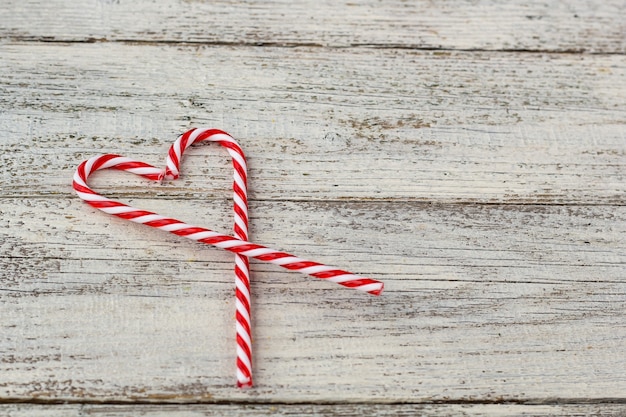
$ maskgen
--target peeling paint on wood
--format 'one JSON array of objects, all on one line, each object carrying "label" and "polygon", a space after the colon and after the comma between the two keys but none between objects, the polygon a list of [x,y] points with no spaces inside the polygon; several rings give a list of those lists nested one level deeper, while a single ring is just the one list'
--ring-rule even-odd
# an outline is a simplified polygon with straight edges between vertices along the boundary
[{"label": "peeling paint on wood", "polygon": [[626,407],[622,404],[605,403],[593,404],[539,404],[535,405],[525,404],[433,404],[427,405],[411,404],[253,404],[167,405],[100,405],[96,404],[78,405],[56,405],[52,406],[42,405],[18,404],[0,405],[0,412],[11,417],[70,416],[118,417],[132,415],[139,415],[147,417],[164,417],[173,415],[182,417],[243,416],[262,416],[266,415],[279,416],[309,415],[324,416],[359,417],[367,415],[403,417],[412,417],[416,415],[441,416],[517,416],[531,415],[539,417],[556,415],[563,416],[614,416],[626,413]]},{"label": "peeling paint on wood", "polygon": [[[626,378],[620,365],[626,361],[626,114],[625,31],[619,2],[557,4],[480,2],[307,3],[100,1],[7,1],[0,27],[0,255],[0,415],[255,415],[259,414],[376,415],[567,415],[624,413]],[[159,165],[177,134],[200,124],[226,129],[240,141],[250,160],[251,240],[383,280],[388,290],[382,298],[371,298],[265,264],[252,262],[256,387],[243,392],[234,388],[234,303],[231,254],[97,213],[73,195],[70,184],[74,167],[89,155],[116,152]],[[92,182],[96,189],[130,203],[225,232],[231,229],[231,170],[225,152],[209,145],[190,149],[179,182],[148,184],[124,173],[99,173]]]},{"label": "peeling paint on wood", "polygon": [[592,4],[583,0],[558,3],[533,0],[522,2],[440,0],[436,2],[419,2],[400,0],[380,2],[373,0],[338,2],[332,0],[259,2],[255,1],[138,1],[84,0],[68,2],[62,0],[40,1],[5,0],[3,5],[4,21],[0,33],[2,37],[23,40],[80,42],[127,41],[141,43],[175,43],[179,42],[255,46],[270,45],[299,46],[331,46],[343,48],[362,46],[396,49],[416,48],[449,49],[515,50],[565,52],[625,53],[626,47],[623,1],[609,0]]}]

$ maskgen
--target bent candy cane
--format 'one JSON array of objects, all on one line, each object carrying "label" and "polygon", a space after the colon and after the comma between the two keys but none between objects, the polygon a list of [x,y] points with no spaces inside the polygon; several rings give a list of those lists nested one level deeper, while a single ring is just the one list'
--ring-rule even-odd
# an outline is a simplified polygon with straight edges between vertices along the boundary
[{"label": "bent candy cane", "polygon": [[[277,265],[351,288],[375,295],[381,295],[384,286],[382,282],[361,276],[333,267],[310,261],[248,241],[247,178],[246,160],[242,149],[230,135],[220,130],[200,128],[190,130],[179,137],[170,148],[167,156],[165,169],[160,169],[146,163],[114,154],[107,154],[90,158],[79,165],[73,177],[73,187],[78,196],[93,207],[109,214],[138,223],[143,224],[200,242],[233,252],[235,257],[236,321],[237,355],[237,386],[242,387],[252,386],[252,367],[249,257]],[[87,184],[88,177],[96,171],[104,169],[115,169],[130,172],[154,181],[173,180],[179,177],[180,165],[184,151],[193,144],[202,141],[216,142],[226,148],[232,158],[234,170],[234,236],[221,234],[206,228],[190,225],[176,219],[166,217],[149,211],[138,209],[102,196],[90,188]]]}]

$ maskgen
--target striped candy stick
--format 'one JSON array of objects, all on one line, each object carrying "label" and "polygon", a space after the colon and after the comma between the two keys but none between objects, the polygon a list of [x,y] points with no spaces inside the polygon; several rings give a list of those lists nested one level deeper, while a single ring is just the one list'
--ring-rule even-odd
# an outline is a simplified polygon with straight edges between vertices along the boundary
[{"label": "striped candy stick", "polygon": [[[226,148],[232,159],[234,170],[233,181],[234,219],[234,236],[238,239],[248,241],[247,165],[243,151],[237,142],[225,132],[215,129],[192,129],[179,137],[170,148],[166,162],[166,169],[163,176],[164,180],[174,180],[179,177],[180,165],[184,151],[193,144],[205,140],[215,142]],[[237,384],[240,388],[252,386],[252,356],[250,270],[248,258],[239,254],[235,254],[236,324],[237,356]]]},{"label": "striped candy stick", "polygon": [[[262,261],[279,265],[290,270],[296,270],[314,277],[331,281],[347,287],[377,295],[383,291],[384,283],[368,278],[362,277],[340,269],[299,258],[287,253],[278,251],[238,238],[218,233],[205,228],[190,225],[178,220],[135,208],[99,195],[87,185],[88,178],[95,171],[109,168],[127,171],[154,181],[177,178],[182,154],[186,148],[201,140],[216,141],[226,147],[233,158],[235,169],[235,206],[236,216],[235,227],[247,235],[247,211],[243,214],[239,214],[240,222],[237,222],[237,212],[242,206],[241,201],[247,207],[246,189],[245,160],[242,150],[227,133],[213,129],[193,129],[178,138],[170,150],[167,160],[166,169],[162,170],[148,164],[118,155],[110,154],[93,157],[81,163],[74,175],[73,186],[78,196],[92,206],[108,214],[163,230],[230,251],[241,257],[252,257]],[[248,299],[238,300],[245,309],[247,305],[247,327],[239,322],[240,318],[238,313],[238,386],[244,386],[251,383],[250,373],[240,370],[240,351],[243,355],[252,351],[241,346],[250,340],[240,339],[239,330],[250,335],[249,306],[249,273],[246,281],[237,277],[246,289],[241,289],[241,295]],[[248,371],[252,370],[250,360],[248,365]],[[245,228],[241,226],[245,218]]]}]

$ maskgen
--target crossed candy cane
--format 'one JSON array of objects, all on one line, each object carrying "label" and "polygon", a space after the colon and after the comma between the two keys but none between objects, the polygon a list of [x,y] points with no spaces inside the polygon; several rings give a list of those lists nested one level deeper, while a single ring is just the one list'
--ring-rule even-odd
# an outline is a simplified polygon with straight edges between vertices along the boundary
[{"label": "crossed candy cane", "polygon": [[[310,261],[248,241],[247,167],[245,157],[241,148],[229,134],[218,129],[197,128],[186,132],[177,139],[168,152],[165,169],[160,169],[146,163],[118,155],[108,154],[93,157],[80,164],[73,177],[73,187],[79,197],[93,207],[111,215],[159,229],[200,242],[215,246],[235,253],[236,321],[237,355],[237,387],[252,387],[251,323],[250,304],[250,278],[249,257],[282,266],[287,269],[296,271],[375,295],[380,295],[384,286],[382,282],[353,274],[337,268]],[[90,188],[87,184],[88,177],[96,171],[109,168],[130,172],[154,181],[174,180],[179,177],[180,165],[184,151],[193,144],[204,140],[218,143],[227,149],[232,158],[234,169],[234,236],[226,235],[201,227],[189,225],[179,220],[162,216],[152,212],[138,209],[102,196]]]}]

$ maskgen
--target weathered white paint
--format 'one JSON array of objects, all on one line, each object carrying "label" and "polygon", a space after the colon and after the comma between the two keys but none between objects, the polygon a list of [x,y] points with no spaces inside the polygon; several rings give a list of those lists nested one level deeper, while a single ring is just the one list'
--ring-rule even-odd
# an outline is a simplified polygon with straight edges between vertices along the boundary
[{"label": "weathered white paint", "polygon": [[[624,107],[626,100],[626,59],[623,55],[602,56],[459,53],[444,55],[428,52],[352,49],[347,60],[345,51],[298,48],[208,48],[105,44],[54,45],[24,43],[1,45],[5,69],[0,75],[3,91],[0,102],[5,110],[0,116],[4,173],[10,177],[0,185],[5,196],[32,196],[32,175],[47,177],[37,188],[38,196],[63,191],[77,163],[93,154],[117,152],[162,165],[168,148],[178,134],[193,126],[206,125],[224,128],[240,141],[249,158],[252,198],[314,200],[343,199],[529,203],[624,204],[626,192],[625,170],[626,138]],[[193,149],[184,167],[185,179],[203,180],[201,188],[171,185],[188,196],[224,198],[231,185],[225,180],[231,169],[224,151]],[[37,161],[41,164],[16,177],[14,171]],[[33,55],[40,69],[33,70]]]},{"label": "weathered white paint", "polygon": [[81,0],[69,2],[61,0],[3,0],[0,36],[24,40],[112,41],[167,42],[193,42],[259,45],[267,44],[294,45],[302,44],[344,47],[367,45],[378,47],[562,51],[566,52],[579,51],[607,53],[624,53],[626,49],[626,24],[624,20],[624,4],[622,0],[549,2],[540,0],[517,2],[497,0],[440,0],[436,1],[376,0],[343,1],[325,0],[292,1],[286,0],[260,1],[204,1],[200,0],[152,1]]},{"label": "weathered white paint", "polygon": [[622,404],[602,403],[598,404],[557,404],[545,405],[491,404],[393,404],[335,404],[331,405],[315,404],[256,404],[234,405],[217,404],[203,405],[98,405],[91,404],[81,405],[46,405],[18,404],[0,405],[0,412],[10,417],[92,416],[99,417],[141,416],[150,417],[168,417],[173,415],[181,417],[244,416],[295,416],[304,415],[354,417],[360,417],[366,415],[411,417],[416,415],[439,416],[491,416],[495,417],[518,416],[532,416],[536,417],[551,416],[613,416],[626,414],[626,407]]},{"label": "weathered white paint", "polygon": [[[3,273],[2,344],[7,349],[0,386],[6,398],[160,398],[164,396],[193,400],[245,399],[259,395],[271,401],[310,400],[335,401],[343,400],[420,401],[448,399],[578,397],[584,380],[586,397],[620,397],[625,387],[622,368],[615,364],[626,357],[623,320],[626,213],[622,207],[566,206],[489,206],[375,202],[255,202],[252,207],[253,239],[325,262],[341,265],[385,281],[388,290],[382,298],[369,297],[267,265],[255,263],[253,285],[257,388],[242,392],[232,389],[233,307],[232,256],[155,230],[97,214],[75,198],[3,199],[5,269]],[[134,200],[134,204],[228,231],[227,220],[203,220],[229,211],[226,203],[207,208],[204,201],[180,199]]]},{"label": "weathered white paint", "polygon": [[[253,415],[258,413],[364,415],[462,414],[477,415],[619,414],[623,409],[626,380],[621,364],[626,362],[626,181],[626,69],[624,25],[618,2],[547,4],[454,3],[322,4],[179,2],[7,2],[0,31],[0,337],[0,402],[37,401],[49,404],[0,404],[0,413],[15,415]],[[69,181],[77,163],[94,154],[116,152],[159,164],[176,135],[197,124],[221,127],[238,138],[250,158],[251,240],[383,280],[388,291],[377,299],[262,263],[253,262],[256,388],[244,392],[234,389],[234,319],[232,255],[95,212],[73,195]],[[99,173],[92,183],[99,190],[133,204],[222,231],[230,230],[230,168],[225,151],[200,145],[189,152],[180,181],[158,186],[121,173]],[[221,404],[161,408],[175,402],[217,402]],[[409,48],[429,46],[477,51],[422,51]],[[607,53],[594,55],[550,52],[583,49]],[[506,52],[502,49],[538,49],[540,53]],[[130,405],[89,404],[114,400]],[[252,47],[253,42],[272,43],[274,47]],[[43,38],[76,43],[40,43]],[[188,45],[178,41],[206,42],[213,45]],[[358,47],[354,44],[378,44],[385,48]],[[279,44],[309,44],[288,49]]]}]

